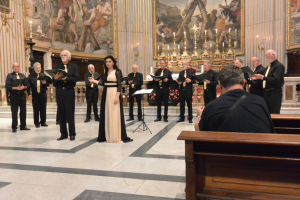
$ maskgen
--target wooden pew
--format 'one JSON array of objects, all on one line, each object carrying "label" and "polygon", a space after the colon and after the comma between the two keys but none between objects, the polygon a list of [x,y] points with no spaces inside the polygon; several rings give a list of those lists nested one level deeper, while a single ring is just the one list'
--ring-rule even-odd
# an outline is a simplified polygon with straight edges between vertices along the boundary
[{"label": "wooden pew", "polygon": [[300,134],[300,115],[284,114],[271,114],[271,116],[275,129],[276,133],[293,134]]},{"label": "wooden pew", "polygon": [[185,140],[186,178],[186,200],[207,199],[251,199],[268,200],[266,199],[279,200],[300,199],[300,136],[287,134],[268,134],[240,133],[193,131],[182,131],[177,140]]}]

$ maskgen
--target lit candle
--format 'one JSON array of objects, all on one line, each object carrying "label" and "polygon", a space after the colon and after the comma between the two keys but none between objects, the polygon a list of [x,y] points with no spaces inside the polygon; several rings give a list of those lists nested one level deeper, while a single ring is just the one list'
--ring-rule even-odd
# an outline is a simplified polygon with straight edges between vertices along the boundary
[{"label": "lit candle", "polygon": [[158,47],[158,53],[159,51],[159,45]]},{"label": "lit candle", "polygon": [[257,35],[257,39],[259,36],[260,35]]},{"label": "lit candle", "polygon": [[205,66],[201,65],[201,72],[204,72],[204,67]]},{"label": "lit candle", "polygon": [[153,67],[150,68],[150,72],[152,75],[153,71]]},{"label": "lit candle", "polygon": [[237,44],[235,40],[234,44],[235,48]]},{"label": "lit candle", "polygon": [[210,43],[210,48],[212,48],[212,43]]},{"label": "lit candle", "polygon": [[175,36],[175,32],[173,32],[174,38]]},{"label": "lit candle", "polygon": [[162,37],[164,37],[164,33],[162,33]]},{"label": "lit candle", "polygon": [[28,22],[30,23],[30,39],[32,39],[32,21]]},{"label": "lit candle", "polygon": [[217,29],[215,29],[216,31],[216,35],[217,33]]},{"label": "lit candle", "polygon": [[231,33],[231,28],[229,28],[229,33]]},{"label": "lit candle", "polygon": [[180,49],[180,45],[178,45],[178,49]]},{"label": "lit candle", "polygon": [[168,47],[168,51],[170,47],[170,46],[169,44]]},{"label": "lit candle", "polygon": [[184,37],[186,37],[186,32],[184,32]]},{"label": "lit candle", "polygon": [[205,30],[205,37],[207,33],[207,30]]},{"label": "lit candle", "polygon": [[224,41],[223,43],[223,49],[224,47]]}]

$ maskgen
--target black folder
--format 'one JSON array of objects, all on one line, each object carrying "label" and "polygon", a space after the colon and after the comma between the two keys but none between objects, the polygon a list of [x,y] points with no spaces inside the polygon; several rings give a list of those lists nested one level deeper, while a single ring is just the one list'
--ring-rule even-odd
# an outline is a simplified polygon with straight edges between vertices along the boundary
[{"label": "black folder", "polygon": [[16,86],[22,85],[27,86],[29,79],[27,78],[23,78],[25,79],[13,79],[12,82],[12,86],[14,87],[18,87]]},{"label": "black folder", "polygon": [[199,82],[203,82],[205,80],[209,80],[210,78],[210,74],[206,72],[204,73],[199,75],[195,75],[194,77],[196,81],[197,80]]},{"label": "black folder", "polygon": [[183,76],[180,77],[176,80],[179,82],[185,82],[185,79],[187,79]]},{"label": "black folder", "polygon": [[247,66],[241,68],[243,72],[249,74],[250,76],[254,76],[255,73]]},{"label": "black folder", "polygon": [[123,77],[123,81],[128,82],[128,81],[132,81],[134,77]]},{"label": "black folder", "polygon": [[40,73],[39,78],[36,79],[38,80],[42,80],[49,81],[51,78],[43,73]]},{"label": "black folder", "polygon": [[151,75],[152,78],[154,79],[158,79],[163,80],[165,78],[162,76],[155,76]]}]

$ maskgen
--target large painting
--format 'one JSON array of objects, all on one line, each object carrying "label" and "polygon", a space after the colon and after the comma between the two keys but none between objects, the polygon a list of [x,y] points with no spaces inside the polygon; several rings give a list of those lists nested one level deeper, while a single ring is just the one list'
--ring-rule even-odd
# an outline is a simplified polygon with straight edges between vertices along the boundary
[{"label": "large painting", "polygon": [[300,0],[287,0],[286,21],[287,26],[286,29],[286,48],[287,50],[300,48],[300,4]]},{"label": "large painting", "polygon": [[45,45],[45,42],[50,42],[53,53],[58,53],[64,49],[71,51],[72,55],[76,57],[97,58],[102,58],[108,55],[112,55],[117,56],[116,18],[116,0],[23,0],[25,6],[24,10],[26,13],[26,29],[27,37],[29,36],[30,28],[29,22],[32,21],[32,38],[42,42],[37,42],[37,45]]},{"label": "large painting", "polygon": [[[229,45],[229,30],[231,35],[231,40],[232,50],[235,45],[237,55],[244,55],[244,0],[164,0],[153,0],[153,7],[155,8],[153,14],[153,38],[155,42],[154,51],[155,59],[157,59],[158,50],[161,54],[162,36],[164,33],[165,37],[165,51],[169,48],[173,52],[174,43],[173,41],[175,33],[175,44],[177,49],[180,48],[182,54],[184,47],[184,32],[186,32],[187,42],[187,50],[189,54],[193,53],[195,41],[196,39],[197,50],[199,54],[203,54],[205,39],[205,31],[207,35],[207,44],[209,52],[216,50],[216,35],[218,39],[219,50],[222,52],[224,47],[225,53],[228,49]],[[198,30],[195,38],[195,26]]]},{"label": "large painting", "polygon": [[11,9],[11,0],[0,0],[0,11],[3,12],[9,12]]}]

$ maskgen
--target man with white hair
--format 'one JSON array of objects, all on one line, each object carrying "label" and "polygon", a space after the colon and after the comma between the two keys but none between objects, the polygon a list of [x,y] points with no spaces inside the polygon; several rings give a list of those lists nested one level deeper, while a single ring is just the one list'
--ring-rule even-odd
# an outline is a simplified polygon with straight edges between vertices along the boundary
[{"label": "man with white hair", "polygon": [[98,108],[97,109],[98,98],[99,94],[98,85],[91,83],[90,84],[89,77],[95,78],[94,79],[98,78],[99,74],[98,72],[95,72],[95,68],[93,64],[89,64],[88,67],[88,72],[84,75],[86,86],[86,93],[87,111],[86,118],[84,122],[86,123],[90,121],[91,117],[91,107],[93,104],[93,109],[95,120],[95,121],[99,121]]},{"label": "man with white hair", "polygon": [[[66,121],[68,121],[70,141],[74,141],[76,136],[74,116],[75,112],[75,95],[74,88],[76,85],[76,83],[79,79],[79,75],[78,70],[76,65],[69,62],[71,59],[71,54],[68,50],[63,50],[60,54],[62,62],[55,66],[55,70],[59,73],[54,74],[53,79],[53,84],[56,89],[58,111],[60,122],[60,130],[61,136],[56,140],[62,140],[68,138],[68,132],[66,124]],[[65,76],[59,71],[63,71],[67,72],[67,76]]]},{"label": "man with white hair", "polygon": [[[250,80],[247,80],[250,89],[249,90],[250,93],[253,94],[260,95],[258,96],[264,97],[264,91],[262,87],[262,80],[254,80],[248,79]],[[262,65],[259,57],[257,56],[255,56],[251,58],[251,65],[253,66],[253,70],[254,74],[259,74],[263,75],[265,73],[265,69]]]},{"label": "man with white hair", "polygon": [[133,112],[134,98],[135,96],[138,107],[138,120],[141,121],[142,121],[142,117],[141,100],[141,95],[133,96],[133,95],[137,90],[141,90],[141,88],[143,84],[143,74],[138,72],[138,65],[134,64],[132,68],[133,72],[127,75],[130,80],[127,80],[126,84],[129,85],[129,118],[125,121],[129,121],[134,120]]},{"label": "man with white hair", "polygon": [[[37,62],[33,65],[34,69],[34,73],[29,74],[29,86],[27,91],[28,91],[29,98],[32,98],[33,111],[34,121],[36,128],[38,128],[41,126],[47,127],[46,120],[46,113],[47,99],[47,95],[46,90],[47,92],[47,87],[52,83],[52,79],[47,79],[45,74],[41,73],[41,64]],[[32,91],[32,95],[30,95],[31,93]],[[41,80],[39,79],[44,78]]]},{"label": "man with white hair", "polygon": [[268,63],[268,67],[265,70],[265,71],[264,75],[259,74],[255,74],[253,80],[263,80],[264,98],[271,114],[280,114],[281,105],[282,99],[282,87],[284,84],[284,77],[285,67],[277,60],[277,56],[276,51],[275,51],[271,49],[271,50],[266,51],[265,56],[266,62]]}]

